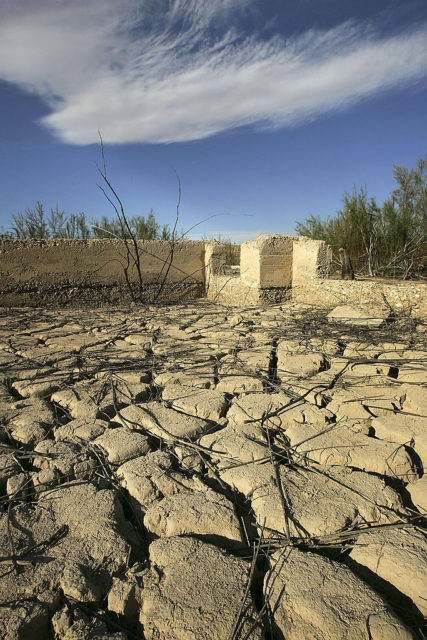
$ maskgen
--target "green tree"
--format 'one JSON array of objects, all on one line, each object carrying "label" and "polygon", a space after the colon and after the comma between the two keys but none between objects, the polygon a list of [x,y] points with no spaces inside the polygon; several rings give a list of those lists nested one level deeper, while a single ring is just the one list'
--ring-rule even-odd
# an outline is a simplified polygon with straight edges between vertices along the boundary
[{"label": "green tree", "polygon": [[394,165],[393,173],[397,186],[392,192],[390,197],[383,203],[381,221],[380,250],[382,258],[382,270],[385,275],[404,277],[425,273],[426,263],[427,211],[427,164],[426,159],[419,159],[415,168],[410,170],[405,167]]},{"label": "green tree", "polygon": [[51,213],[47,223],[49,236],[52,238],[62,238],[66,237],[65,233],[66,215],[64,210],[60,210],[58,204],[57,204],[55,209],[51,209]]},{"label": "green tree", "polygon": [[343,197],[343,207],[337,211],[336,215],[323,220],[318,216],[312,215],[303,222],[296,222],[296,230],[298,234],[325,241],[332,247],[334,254],[338,254],[338,250],[342,247],[347,250],[357,270],[365,266],[369,274],[373,276],[377,259],[375,247],[380,210],[374,198],[368,198],[366,188],[361,188],[357,193],[355,189],[352,194],[345,193]]},{"label": "green tree", "polygon": [[427,158],[418,160],[415,168],[410,170],[402,166],[393,165],[393,174],[397,185],[387,200],[379,207],[374,198],[368,198],[366,188],[361,188],[359,192],[353,191],[352,196],[346,193],[343,198],[343,207],[333,216],[323,220],[318,216],[311,215],[302,222],[297,222],[295,227],[298,234],[325,241],[330,244],[335,254],[341,246],[347,250],[356,269],[359,274],[390,276],[404,278],[425,274],[427,190]]}]

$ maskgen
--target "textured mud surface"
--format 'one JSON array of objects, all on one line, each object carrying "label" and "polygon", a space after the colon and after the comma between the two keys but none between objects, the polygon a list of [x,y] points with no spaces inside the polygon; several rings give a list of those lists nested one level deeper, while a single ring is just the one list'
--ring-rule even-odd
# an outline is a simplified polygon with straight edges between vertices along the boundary
[{"label": "textured mud surface", "polygon": [[290,302],[268,308],[229,309],[203,302],[181,306],[86,310],[0,309],[0,636],[6,639],[60,639],[235,640],[239,639],[356,640],[422,639],[423,617],[427,611],[425,514],[427,487],[423,471],[427,464],[427,354],[425,324],[407,319],[369,321],[369,312],[343,321],[342,315]]}]

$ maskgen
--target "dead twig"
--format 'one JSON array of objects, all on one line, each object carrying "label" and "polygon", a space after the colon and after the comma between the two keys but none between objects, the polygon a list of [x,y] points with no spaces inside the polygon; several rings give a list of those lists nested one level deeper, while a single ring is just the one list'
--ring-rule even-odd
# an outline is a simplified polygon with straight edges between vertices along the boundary
[{"label": "dead twig", "polygon": [[238,613],[236,615],[234,624],[228,640],[236,640],[238,637],[238,633],[244,621],[244,616],[243,616],[245,605],[251,589],[255,573],[258,558],[261,547],[261,541],[263,538],[264,525],[257,543],[253,545],[253,552],[251,565],[248,580]]},{"label": "dead twig", "polygon": [[131,640],[140,640],[140,636],[138,636],[121,625],[113,621],[107,613],[100,609],[84,604],[71,596],[67,594],[65,600],[72,604],[76,608],[80,609],[82,611],[87,615],[96,617],[102,621],[108,626],[118,631],[122,632]]},{"label": "dead twig", "polygon": [[[8,538],[11,551],[11,555],[6,557],[0,557],[0,565],[12,563],[12,569],[15,573],[19,573],[19,566],[29,565],[33,563],[36,559],[26,560],[25,558],[36,551],[39,552],[46,549],[60,540],[67,534],[69,529],[67,525],[62,526],[51,536],[49,538],[31,546],[17,555],[14,546],[10,530],[9,529],[9,519],[7,523],[8,531]],[[0,578],[11,572],[8,571],[0,576]]]},{"label": "dead twig", "polygon": [[18,575],[18,567],[17,560],[15,552],[15,548],[10,523],[10,516],[12,508],[12,504],[10,502],[8,506],[7,517],[7,534],[10,551],[10,555],[8,559],[12,564],[14,572]]}]

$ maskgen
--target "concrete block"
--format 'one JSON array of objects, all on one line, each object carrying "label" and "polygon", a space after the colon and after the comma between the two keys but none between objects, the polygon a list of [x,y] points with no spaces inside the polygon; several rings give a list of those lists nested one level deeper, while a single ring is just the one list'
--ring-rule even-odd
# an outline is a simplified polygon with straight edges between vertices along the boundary
[{"label": "concrete block", "polygon": [[293,238],[292,283],[301,283],[308,279],[324,278],[328,278],[330,274],[332,265],[332,250],[326,242],[309,238],[299,236]]},{"label": "concrete block", "polygon": [[287,288],[291,286],[292,280],[292,266],[293,238],[289,236],[273,235],[261,235],[254,241],[244,243],[241,248],[241,278],[243,283],[253,287],[266,288],[271,288],[280,287]]}]

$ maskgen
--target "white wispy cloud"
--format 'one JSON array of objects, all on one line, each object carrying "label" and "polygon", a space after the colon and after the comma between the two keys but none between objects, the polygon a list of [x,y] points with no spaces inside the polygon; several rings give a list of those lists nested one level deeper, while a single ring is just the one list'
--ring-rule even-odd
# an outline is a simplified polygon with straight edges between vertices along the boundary
[{"label": "white wispy cloud", "polygon": [[91,3],[86,0],[3,0],[0,6],[0,78],[19,85],[41,96],[50,105],[51,113],[41,121],[60,139],[74,145],[98,142],[98,128],[102,131],[104,141],[112,143],[143,142],[170,142],[200,139],[237,126],[255,124],[260,127],[281,127],[337,109],[386,89],[421,80],[427,76],[427,25],[422,25],[397,35],[379,37],[372,28],[349,21],[327,31],[311,30],[287,40],[277,36],[268,41],[242,33],[239,28],[239,12],[250,6],[249,0],[100,0]]}]

